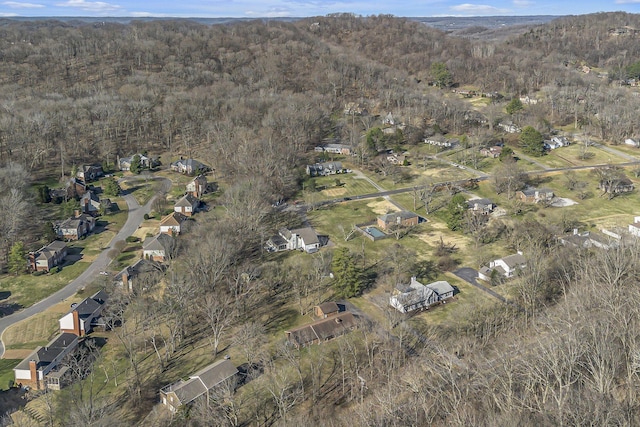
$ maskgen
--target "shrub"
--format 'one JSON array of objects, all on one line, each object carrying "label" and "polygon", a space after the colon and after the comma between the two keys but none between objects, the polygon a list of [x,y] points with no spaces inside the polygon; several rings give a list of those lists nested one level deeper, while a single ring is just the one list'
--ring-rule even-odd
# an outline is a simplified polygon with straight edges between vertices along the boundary
[{"label": "shrub", "polygon": [[36,271],[31,274],[34,276],[40,276],[46,273],[45,271],[39,270],[41,271]]},{"label": "shrub", "polygon": [[150,218],[148,213],[145,213],[143,217],[145,221],[146,220],[150,220],[148,219]]},{"label": "shrub", "polygon": [[129,236],[125,239],[127,243],[135,243],[139,241],[140,239],[138,237],[134,236]]}]

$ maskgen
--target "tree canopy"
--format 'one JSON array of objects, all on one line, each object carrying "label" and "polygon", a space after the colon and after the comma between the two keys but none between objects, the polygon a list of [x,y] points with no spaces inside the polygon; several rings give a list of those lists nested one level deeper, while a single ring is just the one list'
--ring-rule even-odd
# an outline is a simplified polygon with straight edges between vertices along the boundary
[{"label": "tree canopy", "polygon": [[343,247],[336,250],[333,255],[333,259],[331,265],[334,277],[333,287],[338,297],[349,298],[359,295],[363,289],[363,282],[362,271],[357,266],[353,257],[348,248]]},{"label": "tree canopy", "polygon": [[527,126],[523,128],[519,138],[520,145],[525,153],[534,156],[538,157],[544,155],[544,140],[542,134],[535,129],[531,126]]}]

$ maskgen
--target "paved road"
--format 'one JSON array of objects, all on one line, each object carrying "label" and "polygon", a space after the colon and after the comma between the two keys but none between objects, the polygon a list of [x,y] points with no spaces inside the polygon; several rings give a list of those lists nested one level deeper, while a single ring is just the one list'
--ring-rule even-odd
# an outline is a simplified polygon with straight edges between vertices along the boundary
[{"label": "paved road", "polygon": [[99,276],[99,271],[105,271],[110,262],[108,253],[114,243],[121,240],[124,240],[135,232],[144,219],[144,214],[149,213],[155,196],[146,204],[141,207],[138,203],[133,195],[126,193],[123,197],[127,204],[128,208],[128,217],[123,227],[114,237],[106,248],[99,254],[94,262],[79,276],[57,292],[35,304],[23,310],[4,317],[0,319],[0,357],[4,356],[4,346],[1,340],[3,332],[10,326],[33,315],[42,312],[61,301],[71,297],[75,295],[79,289],[85,286]]}]

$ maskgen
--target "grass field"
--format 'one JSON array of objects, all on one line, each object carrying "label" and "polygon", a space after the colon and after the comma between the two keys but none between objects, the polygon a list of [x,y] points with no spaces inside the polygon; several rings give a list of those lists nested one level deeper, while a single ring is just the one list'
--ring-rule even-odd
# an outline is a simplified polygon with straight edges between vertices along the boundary
[{"label": "grass field", "polygon": [[27,319],[17,323],[8,328],[2,336],[3,342],[7,350],[20,349],[27,349],[32,350],[39,346],[44,346],[53,338],[58,331],[58,319],[69,310],[69,303],[63,302],[44,312],[35,315]]},{"label": "grass field", "polygon": [[[318,177],[314,178],[316,188],[317,192],[312,193],[317,197],[317,201],[334,199],[365,194],[374,193],[378,190],[372,185],[364,179],[358,177],[354,174],[341,174],[324,177]],[[339,180],[340,185],[336,185],[336,180]]]},{"label": "grass field", "polygon": [[56,273],[50,273],[40,276],[26,275],[14,276],[6,275],[0,278],[0,292],[9,292],[9,297],[2,301],[6,305],[16,305],[19,307],[27,307],[39,301],[52,294],[66,285],[80,275],[91,263],[79,261],[71,265],[64,266],[60,272]]},{"label": "grass field", "polygon": [[21,360],[17,359],[0,359],[0,390],[5,390],[9,389],[9,384],[13,382],[14,378],[14,374],[13,369]]}]

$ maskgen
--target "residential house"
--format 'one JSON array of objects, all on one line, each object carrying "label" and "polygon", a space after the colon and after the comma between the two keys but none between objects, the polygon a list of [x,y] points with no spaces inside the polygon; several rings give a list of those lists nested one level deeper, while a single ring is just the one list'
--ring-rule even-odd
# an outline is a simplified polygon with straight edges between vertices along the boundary
[{"label": "residential house", "polygon": [[469,209],[475,213],[484,215],[488,215],[492,213],[497,206],[491,200],[484,198],[474,199],[468,200],[467,204]]},{"label": "residential house", "polygon": [[195,197],[188,193],[181,198],[174,206],[174,211],[182,214],[188,217],[193,215],[196,211],[200,205],[200,201]]},{"label": "residential house", "polygon": [[82,196],[87,191],[87,187],[84,181],[76,177],[73,177],[66,183],[65,187],[67,195],[67,199],[78,198]]},{"label": "residential house", "polygon": [[348,102],[350,103],[345,104],[344,113],[346,115],[367,115],[368,113],[366,107],[361,104],[353,102]]},{"label": "residential house", "polygon": [[231,361],[227,359],[223,359],[212,364],[193,374],[187,381],[181,380],[164,387],[160,391],[161,403],[167,407],[172,413],[177,411],[181,406],[189,404],[201,396],[205,395],[211,390],[229,380],[231,380],[238,374],[238,370]]},{"label": "residential house", "polygon": [[394,153],[387,156],[386,159],[389,163],[396,165],[403,165],[405,164],[406,156],[404,155],[398,155]]},{"label": "residential house", "polygon": [[77,210],[74,216],[54,225],[54,228],[58,237],[64,240],[77,240],[91,233],[95,228],[96,221],[92,216],[85,214],[81,214]]},{"label": "residential house", "polygon": [[130,171],[132,162],[133,162],[133,158],[137,155],[140,159],[140,167],[144,169],[148,169],[157,161],[143,154],[138,153],[129,157],[118,158],[118,166],[119,170],[124,171]]},{"label": "residential house", "polygon": [[162,263],[169,259],[170,259],[176,243],[174,237],[170,234],[160,233],[155,236],[147,238],[143,243],[143,258],[145,259]]},{"label": "residential house", "polygon": [[78,169],[76,176],[85,182],[90,182],[94,181],[98,179],[104,175],[104,172],[101,165],[81,165]]},{"label": "residential house", "polygon": [[102,206],[99,198],[97,194],[90,190],[83,194],[80,200],[80,205],[83,213],[91,215],[98,215]]},{"label": "residential house", "polygon": [[319,237],[313,228],[309,227],[291,230],[285,228],[279,230],[278,235],[272,236],[267,242],[267,251],[276,252],[286,250],[303,250],[308,253],[312,253],[317,252],[322,245]]},{"label": "residential house", "polygon": [[351,147],[347,145],[334,143],[329,143],[331,144],[327,144],[320,146],[316,146],[314,151],[319,152],[326,152],[335,154],[346,155],[351,155],[352,151]]},{"label": "residential house", "polygon": [[321,304],[314,307],[314,315],[317,317],[322,319],[336,315],[340,312],[340,308],[336,302],[330,301],[332,302],[326,302]]},{"label": "residential house", "polygon": [[480,154],[486,157],[493,158],[498,158],[500,155],[502,151],[503,147],[499,146],[491,146],[493,147],[483,148],[480,150]]},{"label": "residential house", "polygon": [[343,167],[341,162],[326,162],[324,163],[316,163],[312,165],[306,165],[306,171],[307,175],[314,176],[327,176],[347,172]]},{"label": "residential house", "polygon": [[631,180],[625,177],[621,177],[620,179],[612,180],[601,180],[599,184],[599,189],[608,193],[612,193],[617,194],[630,192],[634,190],[634,185]]},{"label": "residential house", "polygon": [[534,105],[538,103],[538,100],[527,95],[524,96],[518,97],[522,104],[529,105]]},{"label": "residential house", "polygon": [[544,189],[529,188],[524,190],[520,190],[516,192],[516,199],[526,203],[551,202],[554,197],[554,194],[552,190],[543,188]]},{"label": "residential house", "polygon": [[199,175],[207,172],[211,170],[210,167],[194,159],[181,159],[177,161],[170,164],[170,167],[173,171],[188,175]]},{"label": "residential house", "polygon": [[181,233],[183,227],[183,223],[189,218],[180,212],[174,212],[166,216],[161,220],[160,225],[160,233],[171,234],[176,235]]},{"label": "residential house", "polygon": [[634,147],[638,147],[640,146],[640,142],[631,138],[627,138],[626,140],[625,138],[624,144],[627,145]]},{"label": "residential house", "polygon": [[494,270],[498,273],[498,274],[507,278],[513,277],[516,273],[526,267],[526,260],[521,252],[516,253],[490,262],[489,268],[484,268],[480,270],[478,278],[485,280],[490,281]]},{"label": "residential house", "polygon": [[517,133],[521,132],[521,128],[520,128],[516,125],[512,123],[502,123],[502,122],[498,124],[498,127],[508,133]]},{"label": "residential house", "polygon": [[452,286],[446,281],[438,281],[424,286],[421,282],[417,281],[416,277],[412,277],[409,285],[403,286],[395,291],[394,295],[390,297],[389,304],[402,313],[406,313],[420,309],[427,309],[435,304],[442,303],[453,296],[454,290]]},{"label": "residential house", "polygon": [[577,229],[574,229],[572,234],[566,235],[559,238],[559,242],[566,246],[577,248],[589,248],[594,247],[602,249],[610,249],[619,246],[620,236],[613,237],[614,233],[605,234],[593,231],[588,231],[580,233]]},{"label": "residential house", "polygon": [[285,334],[289,342],[298,348],[309,346],[316,343],[319,344],[347,333],[354,329],[357,324],[355,316],[351,312],[345,311],[329,317],[318,320],[310,324],[302,326],[285,331]]},{"label": "residential house", "polygon": [[59,320],[60,333],[66,333],[73,334],[79,337],[84,336],[92,331],[95,326],[105,326],[101,318],[101,314],[105,307],[108,297],[107,293],[102,290],[76,304],[72,304],[71,310],[61,318]]},{"label": "residential house", "polygon": [[443,138],[424,138],[424,143],[435,146],[447,148],[451,148],[453,146],[453,142],[447,140]]},{"label": "residential house", "polygon": [[406,227],[413,226],[417,225],[419,221],[419,216],[413,212],[407,211],[400,211],[383,215],[377,218],[377,223],[379,228],[386,230],[393,227],[402,226]]},{"label": "residential house", "polygon": [[186,192],[190,194],[194,197],[199,198],[207,192],[207,185],[208,185],[206,177],[203,175],[198,175],[191,181],[186,185]]},{"label": "residential house", "polygon": [[634,216],[634,222],[628,226],[628,230],[631,235],[638,237],[640,237],[640,216],[636,216],[635,218]]},{"label": "residential house", "polygon": [[46,389],[59,390],[61,387],[61,380],[68,368],[62,363],[66,356],[70,354],[77,348],[78,342],[78,336],[70,333],[63,333],[58,335],[44,347],[39,347],[30,354],[14,368],[15,383],[24,386],[28,386],[36,390],[42,390]]},{"label": "residential house", "polygon": [[570,145],[570,141],[565,137],[561,136],[555,136],[548,140],[544,141],[544,148],[547,150],[553,150],[558,148],[565,147]]},{"label": "residential house", "polygon": [[[145,257],[145,258],[139,260],[131,266],[126,267],[114,276],[114,284],[129,292],[132,292],[141,286],[137,283],[141,275],[152,272],[162,270],[162,265]],[[167,235],[163,234],[161,236],[171,237]]]},{"label": "residential house", "polygon": [[32,271],[43,271],[47,272],[51,269],[63,263],[63,261],[67,254],[67,248],[64,242],[56,240],[38,250],[39,251],[30,252],[28,256],[29,264]]}]

